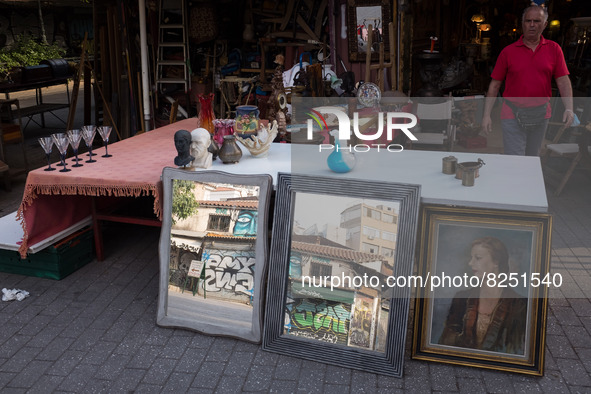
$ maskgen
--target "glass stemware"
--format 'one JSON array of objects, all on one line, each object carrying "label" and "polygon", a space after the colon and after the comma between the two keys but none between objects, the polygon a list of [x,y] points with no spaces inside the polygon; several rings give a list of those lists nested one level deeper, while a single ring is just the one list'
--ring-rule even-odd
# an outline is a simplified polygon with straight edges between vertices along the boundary
[{"label": "glass stemware", "polygon": [[72,167],[80,167],[84,165],[79,163],[79,161],[81,161],[78,157],[78,151],[79,145],[82,139],[82,132],[78,129],[73,129],[75,130],[71,130],[67,131],[67,136],[72,147],[75,157],[74,162],[75,160],[75,164],[72,165]]},{"label": "glass stemware", "polygon": [[86,155],[90,156],[88,160],[86,160],[86,163],[92,163],[97,161],[92,158],[92,156],[96,155],[96,154],[92,152],[92,144],[95,136],[96,128],[95,126],[82,126],[82,137],[88,149],[88,154]]},{"label": "glass stemware", "polygon": [[68,169],[66,164],[65,159],[69,144],[69,140],[65,133],[57,133],[52,135],[52,137],[56,146],[60,152],[60,156],[63,167],[65,167],[59,172],[68,172],[72,169]]},{"label": "glass stemware", "polygon": [[107,149],[109,137],[112,130],[112,127],[108,126],[100,126],[96,129],[103,140],[105,148],[105,154],[101,156],[104,157],[112,157],[112,155],[108,154],[108,150]]},{"label": "glass stemware", "polygon": [[55,168],[51,167],[51,162],[50,155],[52,151],[53,143],[54,143],[52,137],[42,137],[37,139],[39,143],[43,149],[46,155],[48,166],[44,171],[52,171],[56,170]]}]

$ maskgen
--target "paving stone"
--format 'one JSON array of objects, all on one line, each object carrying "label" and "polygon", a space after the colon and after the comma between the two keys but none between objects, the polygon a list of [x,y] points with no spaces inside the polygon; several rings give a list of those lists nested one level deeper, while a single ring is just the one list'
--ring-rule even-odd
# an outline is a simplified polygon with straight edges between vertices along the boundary
[{"label": "paving stone", "polygon": [[196,334],[191,341],[189,347],[193,348],[204,349],[208,349],[213,343],[215,339],[215,337],[202,335],[203,334]]},{"label": "paving stone", "polygon": [[41,351],[41,349],[39,348],[23,347],[11,357],[8,362],[6,362],[0,367],[0,371],[5,372],[19,372],[28,365],[30,364]]},{"label": "paving stone", "polygon": [[60,385],[64,378],[63,376],[47,375],[42,375],[39,379],[35,381],[33,385],[26,393],[33,394],[43,394],[56,392],[57,387]]},{"label": "paving stone", "polygon": [[566,359],[562,358],[557,358],[556,361],[558,365],[563,378],[568,385],[581,386],[591,386],[591,378],[579,360]]},{"label": "paving stone", "polygon": [[[157,393],[161,393],[162,391],[162,387],[158,385],[153,385],[141,383],[137,388],[136,392],[139,393],[144,394]],[[192,392],[194,391],[189,391]]]},{"label": "paving stone", "polygon": [[93,365],[85,364],[79,364],[64,378],[56,390],[60,390],[72,392],[83,392],[85,387],[89,380],[89,377],[93,377],[96,372],[98,367]]},{"label": "paving stone", "polygon": [[404,385],[404,379],[400,378],[397,378],[389,376],[382,375],[378,375],[378,389],[403,389]]},{"label": "paving stone", "polygon": [[237,341],[233,339],[223,338],[217,338],[212,345],[212,349],[216,350],[212,352],[208,352],[206,357],[206,361],[211,362],[225,362],[229,360],[231,354],[234,347]]},{"label": "paving stone", "polygon": [[556,317],[560,323],[562,327],[569,326],[581,326],[582,324],[578,317],[572,308],[568,307],[562,308],[553,308],[553,312]]},{"label": "paving stone", "polygon": [[191,338],[182,336],[174,336],[169,339],[168,343],[164,346],[160,356],[168,358],[177,359],[177,360],[182,357],[188,347],[189,343],[191,342]]},{"label": "paving stone", "polygon": [[70,338],[64,338],[58,336],[41,351],[36,357],[37,360],[43,360],[54,361],[60,359],[69,347],[76,339]]},{"label": "paving stone", "polygon": [[83,392],[88,393],[103,393],[107,394],[110,393],[110,387],[112,382],[105,380],[90,378],[84,387]]},{"label": "paving stone", "polygon": [[111,354],[105,363],[99,367],[97,372],[95,376],[98,379],[109,380],[111,381],[116,380],[123,370],[124,370],[131,359],[131,357],[122,355],[115,354]]},{"label": "paving stone", "polygon": [[578,298],[576,299],[570,299],[569,301],[572,308],[575,312],[577,316],[582,317],[591,317],[591,302],[587,299],[582,299]]},{"label": "paving stone", "polygon": [[259,348],[257,352],[253,361],[254,364],[259,365],[276,365],[277,361],[279,357],[279,354],[274,353],[266,351],[265,351],[261,348]]},{"label": "paving stone", "polygon": [[231,376],[223,375],[217,385],[215,392],[222,394],[241,393],[243,392],[242,388],[245,382],[245,377],[237,376]]},{"label": "paving stone", "polygon": [[351,392],[358,393],[370,393],[374,392],[377,388],[377,376],[376,374],[360,371],[353,371],[351,377]]},{"label": "paving stone", "polygon": [[43,361],[31,360],[26,366],[22,367],[19,373],[10,382],[9,386],[14,387],[31,388],[35,383],[45,372],[52,364],[50,361]]},{"label": "paving stone", "polygon": [[300,375],[300,371],[302,364],[302,360],[300,359],[283,355],[280,355],[277,359],[276,367],[274,374],[274,379],[285,380],[298,380]]},{"label": "paving stone", "polygon": [[325,373],[325,383],[329,384],[340,385],[347,385],[347,386],[351,384],[352,370],[350,369],[331,365],[327,365]]},{"label": "paving stone", "polygon": [[431,384],[432,390],[439,391],[458,391],[458,384],[454,375],[452,366],[443,364],[433,364],[429,366],[431,380]]},{"label": "paving stone", "polygon": [[12,336],[5,341],[0,348],[0,357],[5,358],[11,358],[21,350],[32,338],[28,336],[17,335]]},{"label": "paving stone", "polygon": [[154,360],[152,365],[144,377],[142,381],[143,383],[164,385],[174,369],[177,362],[177,360],[159,357]]},{"label": "paving stone", "polygon": [[102,365],[107,362],[107,361],[117,346],[117,344],[110,342],[99,341],[92,346],[90,351],[87,353],[82,362],[85,363],[97,365]]},{"label": "paving stone", "polygon": [[325,384],[324,384],[322,392],[326,394],[340,394],[349,393],[351,388],[347,385],[340,385],[332,383],[327,383]]},{"label": "paving stone", "polygon": [[84,352],[69,350],[67,350],[58,358],[46,373],[52,375],[66,376],[70,374],[77,365],[81,363],[81,360],[85,357],[86,353]]},{"label": "paving stone", "polygon": [[245,382],[243,387],[244,391],[259,391],[263,390],[266,391],[269,389],[275,366],[253,364],[248,374]]},{"label": "paving stone", "polygon": [[175,372],[183,372],[195,374],[199,371],[204,360],[207,352],[192,348],[188,348],[182,358],[180,359],[175,368]]},{"label": "paving stone", "polygon": [[486,392],[486,388],[483,383],[481,379],[465,378],[458,378],[458,385],[460,393],[479,393]]},{"label": "paving stone", "polygon": [[224,363],[218,362],[204,362],[201,367],[199,371],[192,382],[191,387],[204,388],[214,389],[216,386],[223,372],[224,367]]},{"label": "paving stone", "polygon": [[245,377],[248,375],[251,364],[255,354],[248,352],[233,352],[231,358],[227,362],[223,374],[228,376],[241,377]]},{"label": "paving stone", "polygon": [[562,358],[578,358],[566,336],[547,335],[546,340],[546,345],[552,354],[555,359]]},{"label": "paving stone", "polygon": [[0,389],[6,386],[17,374],[18,373],[6,372],[1,372],[0,370]]},{"label": "paving stone", "polygon": [[159,355],[162,351],[163,347],[161,346],[147,345],[142,345],[139,349],[135,354],[130,362],[127,367],[131,368],[135,368],[148,369]]},{"label": "paving stone", "polygon": [[[297,381],[287,380],[282,380],[274,379],[271,384],[269,391],[271,393],[297,393],[297,385],[298,385]],[[347,392],[349,391],[344,391]]]},{"label": "paving stone", "polygon": [[194,374],[180,373],[173,372],[169,377],[162,391],[164,392],[181,393],[186,392],[189,388],[193,380]]},{"label": "paving stone", "polygon": [[47,325],[30,340],[27,345],[31,347],[35,347],[44,348],[52,343],[61,332],[64,329],[60,327],[54,327]]},{"label": "paving stone", "polygon": [[146,373],[146,370],[141,369],[137,369],[125,368],[120,374],[118,378],[112,382],[109,392],[133,392],[140,384],[142,380]]},{"label": "paving stone", "polygon": [[569,392],[569,388],[565,383],[559,371],[545,371],[544,376],[539,379],[538,383],[543,392],[551,394],[560,393],[565,393]]},{"label": "paving stone", "polygon": [[583,327],[573,327],[570,329],[565,331],[566,336],[574,348],[586,348],[591,347],[591,336],[587,330]]}]

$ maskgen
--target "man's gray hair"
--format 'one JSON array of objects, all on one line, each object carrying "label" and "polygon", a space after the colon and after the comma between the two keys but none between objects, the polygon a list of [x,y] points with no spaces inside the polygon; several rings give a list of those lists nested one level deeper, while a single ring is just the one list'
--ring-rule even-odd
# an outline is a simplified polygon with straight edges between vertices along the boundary
[{"label": "man's gray hair", "polygon": [[524,9],[522,16],[522,24],[525,20],[525,17],[526,13],[530,10],[541,10],[543,14],[544,20],[544,22],[547,22],[548,18],[548,11],[546,7],[541,6],[533,4],[528,7]]}]

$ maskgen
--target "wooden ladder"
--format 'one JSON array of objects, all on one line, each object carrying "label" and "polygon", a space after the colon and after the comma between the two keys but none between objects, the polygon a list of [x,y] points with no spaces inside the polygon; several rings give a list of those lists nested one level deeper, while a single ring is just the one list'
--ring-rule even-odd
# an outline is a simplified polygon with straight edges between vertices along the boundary
[{"label": "wooden ladder", "polygon": [[[160,0],[159,5],[159,33],[157,63],[157,75],[156,82],[158,89],[161,93],[166,93],[166,89],[165,85],[173,85],[182,84],[184,87],[184,92],[188,94],[190,83],[189,58],[187,19],[187,8],[185,0]],[[182,58],[178,55],[182,52]],[[182,75],[177,75],[180,74],[182,68]]]}]

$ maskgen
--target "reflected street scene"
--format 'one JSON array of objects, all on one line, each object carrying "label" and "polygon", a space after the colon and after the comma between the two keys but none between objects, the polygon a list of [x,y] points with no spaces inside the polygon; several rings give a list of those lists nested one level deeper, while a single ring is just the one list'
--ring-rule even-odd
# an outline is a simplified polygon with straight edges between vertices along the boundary
[{"label": "reflected street scene", "polygon": [[285,334],[336,344],[383,352],[386,344],[391,293],[391,289],[383,286],[386,277],[392,275],[394,270],[399,208],[399,204],[391,201],[383,201],[308,193],[298,193],[295,197],[287,297],[285,305]]},{"label": "reflected street scene", "polygon": [[226,319],[235,325],[243,325],[248,328],[252,323],[252,309],[254,289],[254,282],[259,194],[259,187],[216,183],[204,183],[174,179],[173,183],[172,220],[167,314],[190,316],[222,324]]}]

